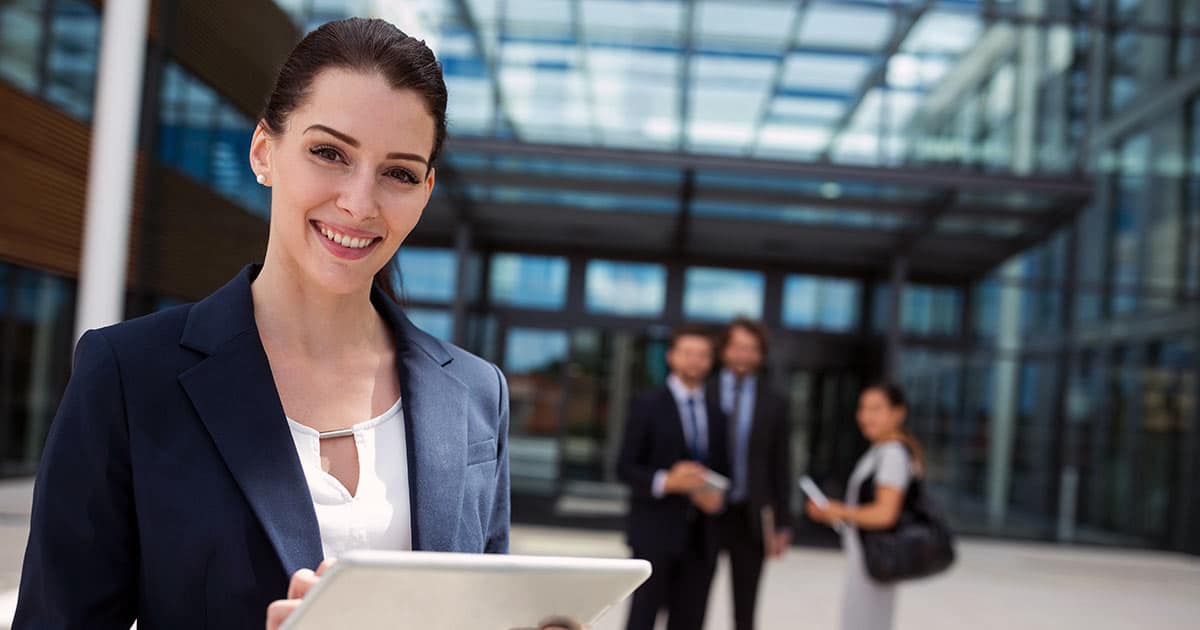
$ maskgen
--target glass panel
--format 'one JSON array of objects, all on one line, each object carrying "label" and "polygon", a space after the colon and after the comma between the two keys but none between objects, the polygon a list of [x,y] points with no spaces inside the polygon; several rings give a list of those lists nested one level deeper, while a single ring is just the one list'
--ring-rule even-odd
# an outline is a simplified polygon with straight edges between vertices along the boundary
[{"label": "glass panel", "polygon": [[493,302],[520,307],[539,309],[559,309],[565,305],[568,273],[568,261],[564,258],[514,254],[497,254],[492,258],[490,278],[490,297]]},{"label": "glass panel", "polygon": [[80,119],[90,119],[93,102],[93,88],[96,78],[100,23],[99,14],[94,4],[80,0],[58,0],[54,5],[49,54],[47,61],[47,82],[44,93],[47,100],[61,108],[69,114]]},{"label": "glass panel", "polygon": [[558,476],[559,444],[557,436],[563,401],[563,368],[567,359],[568,337],[566,331],[522,328],[511,328],[506,335],[506,347],[503,364],[510,390],[510,469],[512,490],[519,493],[548,495],[554,492]]},{"label": "glass panel", "polygon": [[409,308],[405,310],[405,314],[414,325],[425,332],[444,341],[453,341],[453,315],[448,311],[436,309]]},{"label": "glass panel", "polygon": [[67,280],[41,271],[0,263],[0,331],[3,335],[4,347],[0,357],[0,476],[33,475],[52,419],[69,375],[73,342],[74,285]]},{"label": "glass panel", "polygon": [[563,489],[566,496],[558,508],[567,513],[619,516],[625,513],[625,487],[617,482],[615,464],[630,398],[662,383],[659,366],[666,341],[654,336],[621,331],[607,331],[584,327],[571,333],[571,363],[568,372],[570,397],[567,403],[565,434],[563,440],[563,475],[569,484]]},{"label": "glass panel", "polygon": [[850,280],[800,275],[790,275],[785,279],[783,305],[783,324],[789,327],[819,329],[844,332],[853,330],[858,322],[859,300],[859,283]]},{"label": "glass panel", "polygon": [[661,314],[665,304],[666,286],[666,271],[662,265],[593,260],[587,264],[586,279],[586,308],[593,312],[632,316],[656,317]]},{"label": "glass panel", "polygon": [[35,92],[38,88],[38,64],[42,37],[45,6],[45,0],[14,0],[0,4],[0,77],[29,92]]},{"label": "glass panel", "polygon": [[807,6],[798,37],[801,46],[847,48],[879,51],[891,37],[895,20],[894,14],[886,8],[879,8],[837,4],[830,2],[814,2]]},{"label": "glass panel", "polygon": [[697,5],[695,28],[699,44],[705,48],[736,49],[744,51],[778,51],[783,47],[790,33],[789,29],[796,7],[791,3],[765,2],[761,0],[703,0]]},{"label": "glass panel", "polygon": [[457,256],[454,250],[405,246],[400,248],[397,255],[399,267],[402,273],[402,284],[405,297],[412,300],[435,302],[451,302],[454,298],[457,285]]},{"label": "glass panel", "polygon": [[1187,213],[1185,221],[1186,228],[1184,242],[1186,255],[1185,272],[1186,293],[1193,299],[1200,299],[1200,98],[1192,101],[1190,108],[1190,166],[1187,177]]},{"label": "glass panel", "polygon": [[727,321],[739,316],[761,319],[765,282],[763,276],[757,272],[698,267],[687,269],[685,277],[684,302],[684,317],[706,320]]},{"label": "glass panel", "polygon": [[1139,249],[1141,218],[1144,211],[1144,183],[1148,162],[1149,137],[1142,133],[1127,141],[1121,151],[1120,171],[1116,181],[1114,201],[1110,225],[1110,250],[1111,280],[1114,286],[1109,305],[1111,312],[1118,314],[1129,313],[1138,307],[1138,284],[1140,276]]},{"label": "glass panel", "polygon": [[[901,302],[901,328],[904,332],[926,336],[942,336],[949,337],[959,334],[961,321],[962,299],[961,292],[956,288],[909,284],[905,288]],[[875,331],[882,333],[887,331],[890,321],[891,303],[890,299],[891,287],[886,283],[875,286],[875,306],[872,321]]]}]

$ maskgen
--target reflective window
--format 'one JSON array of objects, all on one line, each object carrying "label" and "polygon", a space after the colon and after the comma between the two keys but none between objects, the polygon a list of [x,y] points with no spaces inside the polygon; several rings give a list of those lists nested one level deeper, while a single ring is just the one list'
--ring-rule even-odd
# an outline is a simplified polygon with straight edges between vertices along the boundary
[{"label": "reflective window", "polygon": [[783,324],[789,327],[819,329],[842,332],[852,331],[857,325],[860,299],[860,285],[852,280],[802,275],[790,275],[785,279],[783,303]]},{"label": "reflective window", "polygon": [[449,311],[438,309],[410,308],[405,309],[405,314],[414,325],[425,332],[444,341],[452,341],[453,335],[453,316]]},{"label": "reflective window", "polygon": [[167,62],[164,67],[159,96],[159,117],[156,142],[158,160],[197,181],[209,186],[221,196],[266,220],[269,213],[270,198],[268,189],[257,184],[245,158],[253,131],[251,119],[222,98],[211,88],[173,62]]},{"label": "reflective window", "polygon": [[740,316],[761,320],[765,283],[762,274],[755,272],[713,268],[695,267],[687,269],[685,276],[684,299],[683,309],[685,317],[703,320],[726,321]]},{"label": "reflective window", "polygon": [[[962,303],[961,292],[956,288],[909,284],[905,288],[901,301],[901,329],[907,333],[928,336],[956,336],[960,330]],[[874,296],[875,302],[873,325],[877,332],[886,332],[890,323],[891,301],[891,289],[889,284],[876,285]]]},{"label": "reflective window", "polygon": [[100,23],[98,10],[93,3],[81,0],[58,0],[53,3],[54,13],[52,20],[46,82],[43,93],[46,99],[74,117],[81,119],[90,119],[93,102],[93,92],[97,69]]},{"label": "reflective window", "polygon": [[0,435],[4,436],[0,450],[0,476],[27,475],[35,472],[47,432],[70,372],[70,362],[73,343],[74,286],[71,281],[42,271],[0,263],[0,327],[4,332],[3,350],[0,354]]},{"label": "reflective window", "polygon": [[455,296],[457,279],[457,258],[454,250],[405,246],[400,248],[397,255],[402,277],[402,285],[404,297],[411,300],[434,302],[452,302]]},{"label": "reflective window", "polygon": [[495,303],[534,309],[559,309],[565,305],[568,274],[568,263],[565,258],[514,254],[497,254],[492,258],[490,277],[490,299]]},{"label": "reflective window", "polygon": [[565,331],[527,328],[510,328],[506,334],[503,366],[509,386],[510,398],[510,473],[514,492],[530,494],[549,494],[553,492],[558,473],[559,455],[558,429],[564,394],[562,375],[568,352],[568,336]]},{"label": "reflective window", "polygon": [[1184,246],[1186,254],[1185,283],[1187,293],[1194,298],[1200,298],[1200,98],[1192,101],[1190,109],[1190,166],[1187,178],[1187,188],[1188,194],[1186,218],[1185,223],[1187,227]]},{"label": "reflective window", "polygon": [[43,32],[45,0],[15,0],[0,3],[0,77],[29,92],[36,92],[38,88],[38,63]]},{"label": "reflective window", "polygon": [[598,260],[592,260],[587,264],[586,279],[586,306],[589,311],[619,315],[654,317],[660,315],[664,309],[666,290],[666,271],[662,265]]},{"label": "reflective window", "polygon": [[1144,212],[1144,195],[1146,170],[1148,162],[1149,138],[1145,133],[1127,140],[1121,151],[1120,169],[1115,186],[1114,205],[1110,217],[1110,234],[1109,249],[1112,289],[1109,304],[1110,313],[1120,314],[1132,312],[1138,305],[1138,285],[1140,277],[1139,250],[1141,231],[1140,221]]}]

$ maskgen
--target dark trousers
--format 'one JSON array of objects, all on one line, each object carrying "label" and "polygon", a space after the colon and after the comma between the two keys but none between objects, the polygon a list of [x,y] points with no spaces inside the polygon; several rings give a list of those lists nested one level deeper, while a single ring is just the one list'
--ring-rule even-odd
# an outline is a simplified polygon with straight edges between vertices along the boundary
[{"label": "dark trousers", "polygon": [[720,518],[722,548],[729,553],[730,562],[735,630],[752,630],[755,626],[755,615],[759,584],[765,559],[760,519],[748,503],[729,504]]},{"label": "dark trousers", "polygon": [[[667,630],[702,630],[708,601],[708,595],[716,564],[717,549],[706,543],[700,528],[693,527],[691,532],[684,534],[690,537],[686,552],[676,555],[664,555],[653,549],[633,549],[634,557],[648,560],[652,566],[653,572],[649,579],[638,588],[633,595],[626,630],[653,630],[657,615],[664,607],[668,612]],[[710,527],[717,524],[710,521]]]}]

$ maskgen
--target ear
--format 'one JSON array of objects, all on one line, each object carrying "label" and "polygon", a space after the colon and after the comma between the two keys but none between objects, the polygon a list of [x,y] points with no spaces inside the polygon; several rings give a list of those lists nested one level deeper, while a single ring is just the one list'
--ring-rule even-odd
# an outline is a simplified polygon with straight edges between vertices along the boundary
[{"label": "ear", "polygon": [[264,123],[260,121],[255,130],[251,140],[249,154],[250,167],[254,173],[263,175],[266,179],[266,185],[270,185],[271,179],[271,154],[273,146],[272,137],[267,131]]},{"label": "ear", "polygon": [[425,203],[427,204],[435,187],[436,173],[436,169],[430,166],[425,183]]}]

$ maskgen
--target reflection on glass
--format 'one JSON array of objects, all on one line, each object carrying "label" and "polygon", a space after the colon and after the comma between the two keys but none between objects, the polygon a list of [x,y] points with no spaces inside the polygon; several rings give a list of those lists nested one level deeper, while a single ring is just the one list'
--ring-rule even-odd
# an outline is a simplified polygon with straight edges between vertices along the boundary
[{"label": "reflection on glass", "polygon": [[783,305],[783,323],[790,327],[846,332],[854,329],[858,321],[859,299],[859,284],[851,280],[802,275],[790,275],[785,279]]},{"label": "reflection on glass", "polygon": [[498,254],[492,257],[490,279],[490,299],[496,303],[535,309],[560,309],[565,304],[568,273],[568,263],[565,258],[515,254]]},{"label": "reflection on glass", "polygon": [[503,365],[510,390],[510,470],[514,492],[529,494],[552,494],[558,477],[559,446],[557,435],[563,400],[563,371],[568,351],[568,337],[566,331],[523,328],[511,328],[507,332]]},{"label": "reflection on glass", "polygon": [[159,95],[159,113],[156,144],[156,152],[159,160],[199,183],[207,185],[223,197],[265,220],[269,217],[269,191],[255,182],[253,173],[245,163],[245,155],[253,130],[251,120],[231,103],[219,97],[215,91],[171,60],[164,65]]},{"label": "reflection on glass", "polygon": [[619,315],[654,317],[661,314],[665,304],[666,284],[666,271],[661,265],[597,260],[593,260],[588,263],[586,274],[586,306],[589,311]]},{"label": "reflection on glass", "polygon": [[1121,169],[1116,188],[1114,209],[1111,216],[1111,238],[1109,251],[1114,289],[1109,302],[1111,312],[1117,314],[1129,313],[1138,307],[1137,285],[1140,279],[1139,249],[1140,235],[1140,218],[1144,213],[1145,200],[1144,196],[1146,171],[1148,162],[1149,137],[1144,133],[1127,140],[1121,151]]},{"label": "reflection on glass", "polygon": [[43,30],[44,0],[15,0],[8,2],[0,3],[0,77],[28,92],[35,92],[38,88],[38,62]]},{"label": "reflection on glass", "polygon": [[406,246],[400,248],[397,255],[399,268],[402,275],[402,284],[404,297],[412,300],[432,302],[453,302],[457,284],[457,257],[454,250]]},{"label": "reflection on glass", "polygon": [[47,61],[47,83],[44,89],[45,98],[74,117],[81,119],[90,118],[93,99],[93,88],[96,78],[100,23],[98,10],[93,3],[80,0],[59,0],[53,4],[54,14],[51,29],[50,49]]},{"label": "reflection on glass", "polygon": [[0,354],[0,437],[0,476],[34,474],[52,417],[69,375],[73,336],[74,288],[68,280],[41,271],[0,263],[0,329],[5,331],[3,350]]},{"label": "reflection on glass", "polygon": [[[954,336],[959,333],[961,320],[962,298],[960,291],[952,287],[940,287],[925,285],[907,284],[901,299],[901,314],[900,323],[902,331],[923,336]],[[891,289],[889,284],[878,284],[875,289],[875,306],[872,320],[875,331],[886,332],[890,324],[891,302]]]},{"label": "reflection on glass", "polygon": [[405,308],[405,314],[416,327],[427,333],[444,341],[453,341],[453,315],[446,310],[418,308]]},{"label": "reflection on glass", "polygon": [[727,321],[739,316],[761,320],[765,282],[762,274],[755,272],[714,268],[694,267],[686,270],[684,293],[684,317],[715,321]]}]

